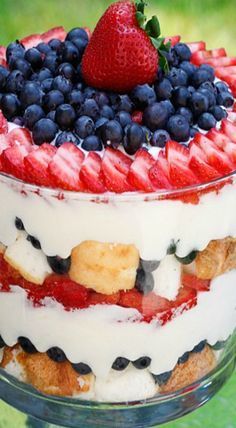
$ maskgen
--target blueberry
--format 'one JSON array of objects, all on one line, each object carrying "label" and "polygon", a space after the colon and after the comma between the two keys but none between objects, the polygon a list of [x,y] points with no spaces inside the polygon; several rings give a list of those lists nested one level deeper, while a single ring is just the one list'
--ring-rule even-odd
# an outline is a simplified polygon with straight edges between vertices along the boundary
[{"label": "blueberry", "polygon": [[28,129],[32,130],[36,122],[45,117],[45,114],[43,110],[39,105],[33,104],[26,108],[26,109],[24,113],[24,121],[25,125]]},{"label": "blueberry", "polygon": [[21,336],[19,337],[18,338],[18,342],[25,353],[33,354],[37,353],[37,350],[30,340],[25,337]]},{"label": "blueberry", "polygon": [[108,105],[109,103],[109,98],[105,92],[100,92],[95,95],[95,99],[97,103],[100,108],[104,106],[104,105]]},{"label": "blueberry", "polygon": [[57,106],[55,119],[60,129],[64,130],[71,129],[73,126],[74,122],[76,118],[76,114],[74,108],[69,104],[61,104],[58,108]]},{"label": "blueberry", "polygon": [[99,108],[95,100],[93,99],[86,99],[84,102],[84,103],[81,108],[81,112],[82,114],[90,117],[94,120],[96,120],[99,116],[100,115]]},{"label": "blueberry", "polygon": [[135,288],[143,294],[145,295],[152,291],[154,287],[154,281],[152,273],[144,271],[145,270],[141,267],[137,269],[136,279],[135,284]]},{"label": "blueberry", "polygon": [[87,46],[88,42],[83,38],[75,38],[77,39],[73,39],[73,43],[76,47],[77,48],[79,53],[78,58],[78,62],[80,62],[82,58],[82,56]]},{"label": "blueberry", "polygon": [[186,265],[190,264],[196,259],[198,252],[197,250],[193,250],[193,251],[188,254],[188,255],[184,257],[180,257],[176,255],[175,256],[176,258],[181,264]]},{"label": "blueberry", "polygon": [[62,49],[62,61],[70,63],[75,64],[81,59],[80,53],[78,49],[75,45],[75,44],[69,41],[65,41],[65,42]]},{"label": "blueberry", "polygon": [[86,137],[82,143],[81,145],[82,149],[86,150],[87,151],[101,151],[103,148],[101,141],[97,135],[91,135],[87,137]]},{"label": "blueberry", "polygon": [[14,93],[19,94],[21,91],[24,85],[25,81],[24,77],[21,71],[17,70],[14,70],[9,74],[7,78],[5,87],[5,91],[9,93]]},{"label": "blueberry", "polygon": [[221,107],[217,105],[209,109],[209,113],[210,113],[214,116],[217,121],[223,120],[222,119],[227,117],[227,112]]},{"label": "blueberry", "polygon": [[197,345],[193,348],[192,352],[194,353],[198,353],[202,352],[206,345],[207,341],[205,340],[202,341]]},{"label": "blueberry", "polygon": [[53,52],[48,53],[44,59],[43,64],[44,67],[49,69],[53,74],[55,73],[59,65],[60,61],[55,52],[51,51]]},{"label": "blueberry", "polygon": [[64,103],[64,95],[58,90],[50,90],[43,98],[43,105],[47,112],[48,111],[55,110],[57,107]]},{"label": "blueberry", "polygon": [[108,105],[104,105],[101,109],[100,112],[101,116],[109,119],[110,120],[114,119],[115,114],[113,109],[109,106]]},{"label": "blueberry", "polygon": [[140,264],[144,271],[147,272],[152,272],[156,270],[159,266],[160,265],[160,261],[154,260],[146,260],[140,259]]},{"label": "blueberry", "polygon": [[94,88],[87,86],[86,86],[84,90],[84,97],[85,99],[89,99],[91,98],[95,99],[97,95],[97,90]]},{"label": "blueberry", "polygon": [[135,368],[140,369],[145,369],[150,366],[151,362],[151,358],[147,357],[148,356],[144,356],[132,362]]},{"label": "blueberry", "polygon": [[148,106],[153,104],[156,100],[156,94],[154,90],[151,86],[147,84],[142,84],[144,85],[139,85],[134,88],[130,96],[137,109],[143,109]]},{"label": "blueberry", "polygon": [[86,41],[90,40],[88,39],[88,35],[85,29],[76,27],[69,32],[68,33],[66,37],[66,40],[73,41],[73,39],[81,38],[86,40]]},{"label": "blueberry", "polygon": [[189,101],[189,106],[194,115],[194,116],[198,116],[205,112],[207,112],[209,108],[209,104],[208,97],[204,94],[198,91],[197,91],[195,92],[194,92],[190,100]]},{"label": "blueberry", "polygon": [[94,130],[95,130],[95,134],[100,138],[101,138],[103,126],[109,121],[107,118],[103,117],[99,118],[95,123]]},{"label": "blueberry", "polygon": [[173,90],[172,97],[172,103],[173,103],[175,107],[186,107],[190,98],[190,94],[187,88],[185,87],[178,87]]},{"label": "blueberry", "polygon": [[49,112],[46,116],[47,118],[53,120],[51,121],[55,122],[55,118],[56,112],[57,111],[53,110]]},{"label": "blueberry", "polygon": [[71,259],[70,255],[69,257],[65,259],[61,258],[58,256],[48,256],[47,259],[49,265],[53,271],[54,272],[61,275],[68,273],[69,270],[71,265]]},{"label": "blueberry", "polygon": [[130,113],[129,113],[125,111],[118,111],[115,116],[115,120],[117,120],[121,125],[124,128],[128,125],[132,123],[132,119]]},{"label": "blueberry", "polygon": [[188,86],[188,90],[190,94],[190,96],[192,96],[194,92],[195,94],[196,90],[193,86],[190,86],[192,85]]},{"label": "blueberry", "polygon": [[143,122],[150,130],[154,132],[156,129],[160,129],[164,128],[168,119],[169,114],[167,109],[165,105],[160,103],[155,103],[151,106],[147,107],[144,111],[143,118]]},{"label": "blueberry", "polygon": [[166,130],[160,129],[158,130],[156,130],[153,134],[150,143],[153,147],[157,147],[164,148],[167,142],[168,141],[170,140],[170,136],[168,132]]},{"label": "blueberry", "polygon": [[47,68],[43,67],[43,69],[42,67],[38,74],[38,81],[41,82],[45,80],[45,79],[52,78],[53,76],[52,72]]},{"label": "blueberry", "polygon": [[41,67],[43,62],[41,54],[36,48],[29,48],[25,53],[25,57],[24,55],[25,60],[27,60],[31,65],[33,69],[37,69]]},{"label": "blueberry", "polygon": [[187,362],[190,356],[190,353],[189,352],[185,352],[180,358],[179,356],[178,363],[179,364],[183,364]]},{"label": "blueberry", "polygon": [[1,336],[0,334],[0,349],[4,347],[6,345],[2,337]]},{"label": "blueberry", "polygon": [[180,107],[176,112],[176,114],[179,114],[185,117],[189,123],[190,124],[194,123],[193,122],[193,115],[190,109],[185,107]]},{"label": "blueberry", "polygon": [[56,138],[55,145],[56,147],[60,147],[63,143],[68,142],[72,143],[77,146],[79,145],[80,141],[76,135],[75,134],[75,133],[68,131],[63,131],[65,132],[61,132]]},{"label": "blueberry", "polygon": [[41,89],[39,84],[36,82],[26,82],[22,90],[20,95],[20,99],[22,106],[26,108],[28,106],[34,104],[41,105],[42,103],[43,93]]},{"label": "blueberry", "polygon": [[210,130],[210,129],[215,127],[217,122],[215,118],[211,113],[206,112],[199,116],[198,123],[198,125],[201,129],[206,130]]},{"label": "blueberry", "polygon": [[177,247],[176,242],[175,244],[174,240],[172,240],[167,250],[167,255],[172,255],[176,253]]},{"label": "blueberry", "polygon": [[63,44],[59,39],[54,39],[56,38],[52,39],[51,39],[48,44],[52,50],[58,52],[56,53],[61,53],[62,48]]},{"label": "blueberry", "polygon": [[18,41],[14,42],[11,42],[13,43],[9,44],[6,50],[6,58],[8,63],[13,58],[24,58],[25,50],[24,46]]},{"label": "blueberry", "polygon": [[208,75],[208,80],[212,82],[214,82],[215,78],[215,75],[214,68],[208,64],[202,64],[200,67],[201,70],[203,70],[207,71]]},{"label": "blueberry", "polygon": [[189,48],[186,44],[182,43],[177,43],[174,47],[174,51],[175,51],[181,62],[182,61],[189,61],[191,58],[191,52]]},{"label": "blueberry", "polygon": [[216,95],[217,94],[217,90],[214,84],[215,83],[213,83],[209,81],[205,81],[207,82],[203,82],[199,87],[199,91],[201,89],[206,89]]},{"label": "blueberry", "polygon": [[25,230],[24,225],[21,219],[17,217],[15,219],[15,226],[18,230],[22,231]]},{"label": "blueberry", "polygon": [[36,47],[37,50],[42,53],[46,55],[47,53],[51,52],[51,49],[49,45],[43,42],[41,43],[39,43]]},{"label": "blueberry", "polygon": [[11,119],[12,123],[21,127],[25,125],[25,122],[23,117],[19,116],[16,116]]},{"label": "blueberry", "polygon": [[41,82],[41,88],[44,93],[47,93],[52,90],[52,88],[53,78],[48,78]]},{"label": "blueberry", "polygon": [[171,83],[173,87],[180,86],[185,86],[187,85],[188,77],[187,73],[182,69],[180,68],[173,67],[167,75],[167,77]]},{"label": "blueberry", "polygon": [[167,383],[168,381],[172,375],[172,371],[167,371],[169,372],[165,372],[159,375],[152,375],[156,383],[160,386],[161,386]]},{"label": "blueberry", "polygon": [[182,63],[181,61],[180,68],[186,72],[189,78],[191,77],[197,68],[195,65],[187,61],[183,61]]},{"label": "blueberry", "polygon": [[177,114],[169,118],[167,125],[167,129],[172,139],[173,139],[178,142],[183,142],[188,141],[188,140],[190,136],[190,127],[189,123],[185,117]]},{"label": "blueberry", "polygon": [[217,104],[222,105],[227,108],[231,108],[234,103],[234,98],[232,94],[228,91],[226,93],[226,91],[224,92],[220,92],[217,96]]},{"label": "blueberry", "polygon": [[216,88],[218,93],[223,92],[228,92],[229,88],[228,84],[224,83],[226,82],[218,81],[220,82],[216,82],[215,85]]},{"label": "blueberry", "polygon": [[72,84],[69,80],[64,77],[60,75],[56,77],[55,77],[53,81],[53,89],[61,91],[64,95],[67,95],[70,91],[71,93],[72,88]]},{"label": "blueberry", "polygon": [[75,69],[72,64],[68,63],[63,63],[58,67],[57,74],[61,75],[67,79],[72,80],[74,79],[75,75]]},{"label": "blueberry", "polygon": [[74,127],[75,125],[75,131],[78,136],[83,139],[90,135],[92,135],[94,132],[94,123],[92,119],[90,117],[86,116],[80,116],[76,121]]},{"label": "blueberry", "polygon": [[126,152],[130,155],[134,155],[137,151],[137,150],[141,148],[142,145],[145,141],[145,136],[143,131],[142,126],[139,125],[135,123],[132,124],[127,126],[126,133],[125,131],[125,136],[123,145]]},{"label": "blueberry", "polygon": [[209,72],[207,69],[203,68],[199,67],[201,68],[197,68],[195,72],[193,74],[191,78],[191,81],[194,87],[198,88],[201,84],[207,81],[211,81],[210,78]]},{"label": "blueberry", "polygon": [[77,89],[73,89],[67,96],[66,98],[67,102],[73,106],[75,108],[80,108],[83,102],[83,95],[81,91]]},{"label": "blueberry", "polygon": [[195,127],[191,127],[190,130],[190,137],[193,138],[198,132],[199,134],[199,132],[198,128]]},{"label": "blueberry", "polygon": [[169,117],[175,113],[175,109],[171,101],[168,99],[169,100],[164,100],[160,102],[160,105],[165,107],[163,108],[166,108],[168,114],[168,118]]},{"label": "blueberry", "polygon": [[3,113],[5,117],[9,120],[14,116],[16,116],[20,111],[20,102],[18,98],[15,94],[11,93],[7,94],[4,94],[1,99],[1,108]]},{"label": "blueberry", "polygon": [[53,348],[48,349],[47,354],[48,357],[55,362],[60,363],[62,363],[66,361],[67,359],[65,354],[60,348],[56,347],[51,347]]},{"label": "blueberry", "polygon": [[123,130],[119,122],[115,120],[110,120],[112,121],[109,121],[103,126],[101,135],[104,145],[106,146],[108,145],[114,148],[117,148],[122,141],[123,139]]},{"label": "blueberry", "polygon": [[158,81],[155,85],[155,89],[158,100],[165,100],[170,99],[172,95],[173,87],[170,81],[166,78],[165,78],[159,82]]},{"label": "blueberry", "polygon": [[209,105],[209,109],[210,108],[216,105],[216,99],[215,95],[211,90],[207,89],[205,89],[199,88],[198,91],[203,94],[208,98]]},{"label": "blueberry", "polygon": [[[1,91],[5,89],[5,86],[10,73],[9,72],[6,68],[0,65],[0,89]],[[16,91],[10,90],[10,92],[14,92]]]},{"label": "blueberry", "polygon": [[46,118],[43,118],[36,122],[33,128],[33,139],[36,145],[40,145],[46,142],[50,143],[51,142],[53,141],[57,133],[58,129],[57,125],[50,119]]},{"label": "blueberry", "polygon": [[78,373],[81,375],[86,375],[92,372],[91,368],[86,364],[84,363],[79,363],[75,364],[72,364],[73,369]]},{"label": "blueberry", "polygon": [[173,48],[169,48],[171,49],[167,52],[163,52],[163,54],[168,62],[169,66],[172,67],[178,67],[179,65],[179,60],[178,56]]},{"label": "blueberry", "polygon": [[34,248],[39,250],[41,249],[41,245],[38,239],[31,235],[28,235],[27,238],[27,240],[31,243]]},{"label": "blueberry", "polygon": [[115,99],[114,107],[116,110],[117,111],[126,111],[130,113],[131,113],[133,108],[133,104],[129,96],[127,95],[117,95]]},{"label": "blueberry", "polygon": [[130,362],[127,358],[121,357],[117,357],[112,366],[112,369],[117,371],[121,371],[125,370],[128,366]]},{"label": "blueberry", "polygon": [[18,59],[12,61],[9,66],[10,70],[17,70],[21,71],[25,79],[29,78],[32,73],[32,69],[30,63],[24,59],[20,58],[16,58]]}]

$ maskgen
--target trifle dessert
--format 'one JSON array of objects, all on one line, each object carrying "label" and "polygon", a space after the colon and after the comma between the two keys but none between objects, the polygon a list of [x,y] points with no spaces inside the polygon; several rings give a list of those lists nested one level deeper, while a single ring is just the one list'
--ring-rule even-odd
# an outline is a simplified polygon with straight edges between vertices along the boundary
[{"label": "trifle dessert", "polygon": [[0,360],[1,369],[46,394],[100,401],[122,402],[142,400],[188,387],[216,369],[229,342],[233,340],[236,323],[236,186],[234,172],[236,168],[236,111],[233,104],[236,91],[236,58],[227,57],[225,49],[207,50],[205,42],[183,43],[179,36],[161,38],[158,18],[145,19],[143,2],[122,1],[111,5],[99,21],[93,33],[86,28],[75,28],[68,32],[60,27],[13,42],[6,48],[1,47],[0,86],[0,170]]}]

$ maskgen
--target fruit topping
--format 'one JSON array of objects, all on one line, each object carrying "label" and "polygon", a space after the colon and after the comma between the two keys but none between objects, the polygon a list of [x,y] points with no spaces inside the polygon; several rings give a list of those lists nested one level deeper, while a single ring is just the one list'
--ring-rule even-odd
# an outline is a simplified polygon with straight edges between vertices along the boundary
[{"label": "fruit topping", "polygon": [[62,363],[66,361],[66,359],[67,359],[65,354],[60,348],[56,347],[51,347],[53,348],[48,349],[47,354],[48,357],[54,361],[58,363]]},{"label": "fruit topping", "polygon": [[71,265],[71,259],[70,255],[69,257],[65,259],[61,258],[58,256],[52,257],[47,256],[47,259],[48,263],[54,273],[61,275],[68,273],[70,269]]},{"label": "fruit topping", "polygon": [[128,174],[132,163],[131,159],[118,150],[117,151],[111,148],[107,148],[104,155],[102,162],[102,172],[104,176],[104,181],[105,185],[108,190],[113,192],[120,193],[132,190],[132,187],[128,180]]},{"label": "fruit topping", "polygon": [[76,363],[78,364],[74,363],[76,364],[72,364],[72,366],[77,373],[81,375],[86,375],[92,372],[91,368],[86,364],[84,363]]},{"label": "fruit topping", "polygon": [[0,335],[0,348],[1,350],[4,346],[5,348],[5,343],[2,337]]},{"label": "fruit topping", "polygon": [[112,370],[113,369],[117,371],[121,371],[125,370],[128,366],[130,362],[127,358],[121,357],[117,357],[112,366]]},{"label": "fruit topping", "polygon": [[28,338],[24,337],[20,336],[22,337],[18,337],[18,342],[22,348],[26,353],[33,354],[37,353],[37,350],[30,340]]},{"label": "fruit topping", "polygon": [[143,357],[142,357],[132,362],[132,364],[133,364],[135,368],[140,369],[145,369],[149,367],[151,363],[151,359],[149,357],[145,356]]}]

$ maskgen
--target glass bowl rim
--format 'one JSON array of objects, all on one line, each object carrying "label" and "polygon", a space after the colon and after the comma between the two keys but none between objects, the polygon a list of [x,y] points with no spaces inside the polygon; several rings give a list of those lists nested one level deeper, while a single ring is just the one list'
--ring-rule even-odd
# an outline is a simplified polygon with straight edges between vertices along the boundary
[{"label": "glass bowl rim", "polygon": [[230,179],[236,176],[236,169],[228,174],[210,181],[203,183],[198,183],[193,185],[180,188],[163,190],[157,190],[153,192],[144,192],[140,191],[119,193],[112,192],[98,193],[80,192],[47,187],[28,183],[22,180],[4,173],[0,171],[0,181],[17,187],[21,185],[23,190],[43,196],[50,196],[59,199],[69,199],[85,201],[102,202],[106,203],[109,202],[124,202],[158,200],[169,198],[178,198],[178,196],[182,196],[195,192],[200,192],[208,189],[213,191],[216,190],[213,186],[219,186],[223,184],[227,184],[227,179],[231,185]]}]

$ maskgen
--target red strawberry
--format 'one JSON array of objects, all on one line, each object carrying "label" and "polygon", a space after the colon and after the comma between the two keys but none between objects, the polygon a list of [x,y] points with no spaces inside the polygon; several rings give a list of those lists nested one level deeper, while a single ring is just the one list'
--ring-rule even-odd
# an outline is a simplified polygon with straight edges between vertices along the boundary
[{"label": "red strawberry", "polygon": [[117,193],[121,193],[133,190],[133,189],[127,178],[132,162],[132,160],[128,157],[118,150],[115,150],[111,148],[106,148],[104,156],[102,162],[102,172],[104,176],[105,184],[106,188],[110,191],[116,192]]},{"label": "red strawberry", "polygon": [[232,111],[234,112],[229,112],[228,115],[227,119],[235,124],[236,124],[236,112]]},{"label": "red strawberry", "polygon": [[198,278],[194,275],[193,275],[185,273],[182,276],[182,286],[192,288],[198,291],[209,291],[211,281],[209,280],[205,280]]},{"label": "red strawberry", "polygon": [[6,118],[4,116],[1,110],[0,111],[0,134],[7,134],[8,132],[8,122]]},{"label": "red strawberry", "polygon": [[50,40],[54,39],[58,39],[62,41],[64,41],[66,37],[67,34],[64,28],[62,26],[60,27],[56,27],[49,30],[48,31],[41,34],[41,37],[44,43],[48,43]]},{"label": "red strawberry", "polygon": [[15,145],[4,150],[2,154],[1,155],[1,162],[3,171],[14,176],[15,177],[23,180],[25,176],[24,160],[25,156],[29,153],[29,151],[25,146],[21,145]]},{"label": "red strawberry", "polygon": [[0,57],[0,65],[6,68],[8,68],[8,67],[7,63],[5,59]]},{"label": "red strawberry", "polygon": [[178,143],[174,141],[168,141],[166,145],[166,154],[169,168],[169,172],[170,180],[173,186],[179,188],[192,185],[198,183],[199,181],[197,177],[191,169],[190,169],[188,164],[189,160],[189,152],[187,148]]},{"label": "red strawberry", "polygon": [[231,76],[235,76],[236,74],[236,66],[229,66],[227,67],[219,67],[215,68],[215,73],[217,77],[224,80],[228,77],[229,78],[231,78]]},{"label": "red strawberry", "polygon": [[135,159],[132,164],[129,171],[128,178],[129,181],[134,188],[147,192],[151,192],[155,190],[155,189],[149,176],[149,170],[154,166],[155,162],[154,158],[144,149],[140,149],[135,155]]},{"label": "red strawberry", "polygon": [[132,114],[132,121],[139,124],[142,124],[143,118],[143,112],[141,111],[134,111]]},{"label": "red strawberry", "polygon": [[181,38],[181,36],[177,35],[176,36],[166,37],[165,39],[165,43],[166,43],[170,42],[171,44],[171,46],[175,46],[176,44],[180,42]]},{"label": "red strawberry", "polygon": [[214,128],[207,133],[207,137],[211,139],[219,148],[225,152],[234,164],[235,166],[236,164],[236,146],[223,132],[219,131],[218,131]]},{"label": "red strawberry", "polygon": [[78,191],[84,189],[84,186],[80,179],[80,170],[84,159],[84,155],[82,151],[76,147],[71,143],[65,143],[57,149],[57,151],[52,160],[49,164],[49,169],[55,183],[59,187],[66,190]]},{"label": "red strawberry", "polygon": [[91,152],[90,152],[84,160],[80,172],[80,178],[85,185],[86,188],[92,192],[97,193],[103,193],[107,190],[106,189],[101,176],[101,168],[102,162],[101,158],[97,153]]},{"label": "red strawberry", "polygon": [[0,58],[6,60],[6,47],[1,45],[0,46]]},{"label": "red strawberry", "polygon": [[192,54],[196,52],[201,51],[206,49],[206,43],[202,41],[198,41],[200,42],[193,42],[187,43],[188,46],[192,53]]},{"label": "red strawberry", "polygon": [[43,288],[41,289],[45,289],[45,296],[51,297],[60,303],[63,304],[66,309],[77,309],[84,308],[88,306],[87,302],[89,294],[89,290],[73,281],[69,278],[65,276],[57,275],[52,274],[45,280]]},{"label": "red strawberry", "polygon": [[117,305],[119,303],[120,297],[120,292],[119,292],[109,295],[98,293],[92,291],[91,293],[90,291],[88,298],[88,302],[87,302],[89,306],[99,304],[113,305]]},{"label": "red strawberry", "polygon": [[48,171],[48,166],[53,157],[56,152],[56,148],[49,144],[45,143],[39,147],[35,150],[31,152],[24,158],[25,172],[25,177],[28,182],[43,186],[50,186],[52,185],[51,181],[51,177]]},{"label": "red strawberry", "polygon": [[227,54],[224,48],[219,48],[221,49],[217,49],[206,51],[208,50],[203,50],[196,52],[192,54],[191,60],[194,64],[199,65],[205,62],[209,59],[216,58],[226,57]]},{"label": "red strawberry", "polygon": [[227,120],[225,119],[224,119],[221,124],[221,129],[224,134],[229,137],[229,138],[232,142],[236,143],[236,125],[235,125]]},{"label": "red strawberry", "polygon": [[185,311],[190,309],[195,306],[196,306],[197,302],[197,291],[193,288],[188,287],[186,286],[182,286],[179,290],[179,292],[175,300],[171,302],[171,306],[176,309],[175,315],[176,313],[179,315]]},{"label": "red strawberry", "polygon": [[216,169],[219,173],[223,174],[227,174],[231,172],[234,168],[233,164],[227,154],[221,151],[214,142],[209,139],[205,136],[199,133],[200,134],[196,134],[194,138],[194,142],[199,145],[206,155],[209,165]]},{"label": "red strawberry", "polygon": [[138,84],[153,83],[156,77],[158,66],[158,55],[157,50],[153,45],[148,35],[139,25],[137,18],[137,7],[132,1],[120,1],[111,5],[107,10],[98,23],[92,35],[89,43],[85,51],[82,61],[82,70],[84,79],[88,85],[102,89],[111,90],[119,92],[128,92]]},{"label": "red strawberry", "polygon": [[22,39],[21,39],[20,43],[24,45],[25,49],[29,49],[36,46],[43,41],[41,35],[39,34],[33,34],[31,35],[26,37]]},{"label": "red strawberry", "polygon": [[26,147],[27,148],[32,148],[33,143],[30,131],[28,129],[24,128],[16,128],[14,129],[8,133],[7,138],[11,146],[17,145],[21,145]]},{"label": "red strawberry", "polygon": [[189,167],[191,168],[194,173],[195,173],[202,183],[214,180],[215,179],[220,177],[220,173],[214,168],[208,164],[207,158],[204,152],[198,145],[193,142],[190,147]]},{"label": "red strawberry", "polygon": [[149,176],[156,190],[157,189],[164,189],[168,190],[173,188],[172,184],[170,183],[169,176],[169,170],[168,163],[163,153],[164,152],[160,152],[158,159],[155,163],[153,167],[149,170]]},{"label": "red strawberry", "polygon": [[232,66],[236,65],[236,57],[220,57],[216,58],[210,57],[212,58],[208,58],[201,62],[202,63],[206,63],[210,65],[215,68],[218,67],[225,67]]}]

